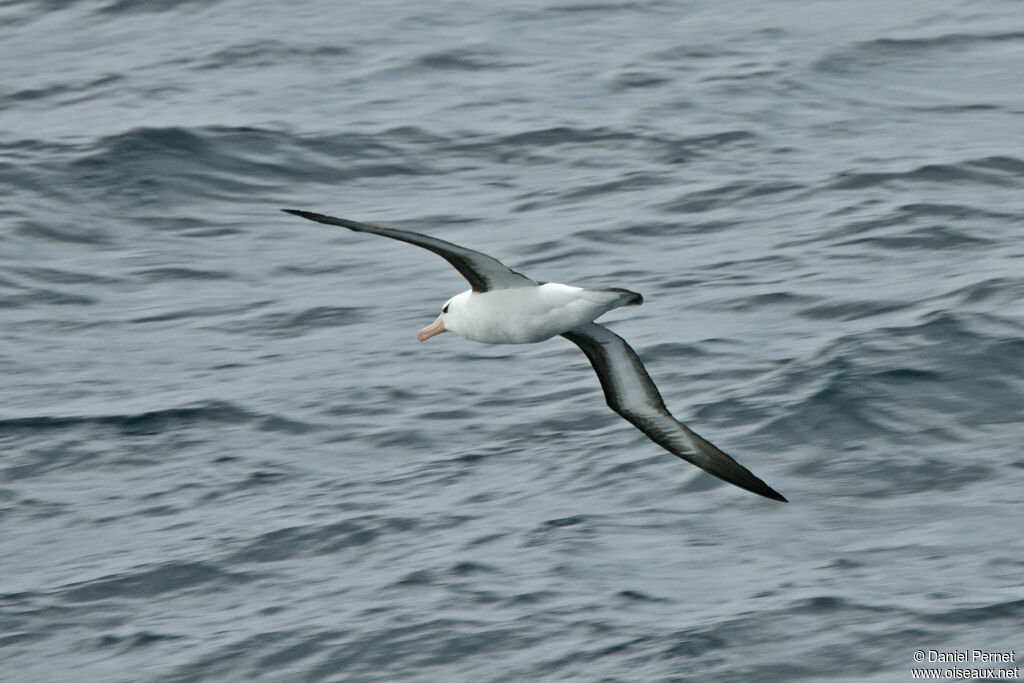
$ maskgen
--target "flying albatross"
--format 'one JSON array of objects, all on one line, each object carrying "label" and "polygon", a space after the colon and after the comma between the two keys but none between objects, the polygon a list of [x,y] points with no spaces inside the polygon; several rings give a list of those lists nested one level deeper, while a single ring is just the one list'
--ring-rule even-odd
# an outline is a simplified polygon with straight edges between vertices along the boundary
[{"label": "flying albatross", "polygon": [[469,283],[472,288],[447,300],[436,319],[417,333],[420,342],[448,330],[474,341],[494,344],[539,342],[559,334],[580,347],[594,367],[609,407],[666,450],[727,482],[770,499],[787,502],[785,498],[743,466],[673,417],[636,353],[624,339],[593,320],[615,307],[642,304],[642,295],[622,288],[587,289],[556,283],[540,283],[510,269],[491,256],[439,239],[399,228],[363,223],[307,211],[284,209],[289,213],[309,220],[399,240],[430,250],[448,261]]}]

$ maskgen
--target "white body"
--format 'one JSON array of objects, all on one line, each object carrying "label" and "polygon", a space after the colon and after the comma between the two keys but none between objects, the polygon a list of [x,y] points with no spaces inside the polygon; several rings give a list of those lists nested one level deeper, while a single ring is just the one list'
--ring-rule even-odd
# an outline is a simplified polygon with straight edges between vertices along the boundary
[{"label": "white body", "polygon": [[594,320],[609,310],[628,303],[631,297],[621,291],[609,290],[589,290],[557,283],[547,283],[537,286],[501,289],[484,292],[467,291],[455,296],[444,305],[447,311],[441,314],[444,329],[476,342],[495,344],[510,343],[532,343],[542,341]]}]

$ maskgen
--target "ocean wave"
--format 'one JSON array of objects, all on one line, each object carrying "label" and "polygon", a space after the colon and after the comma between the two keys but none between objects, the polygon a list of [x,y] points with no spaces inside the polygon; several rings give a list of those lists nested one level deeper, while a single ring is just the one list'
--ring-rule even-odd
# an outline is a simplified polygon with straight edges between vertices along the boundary
[{"label": "ocean wave", "polygon": [[[248,410],[235,403],[224,401],[211,401],[195,405],[152,410],[135,413],[56,416],[44,415],[0,418],[0,438],[37,433],[51,435],[54,431],[86,429],[113,430],[125,435],[152,435],[189,428],[212,425],[236,425],[257,422],[271,431],[293,432],[298,424],[279,416],[265,415]],[[309,431],[313,425],[304,425],[300,431]]]},{"label": "ocean wave", "polygon": [[141,567],[114,575],[108,575],[67,587],[60,594],[64,601],[73,603],[128,599],[149,599],[169,593],[191,592],[197,590],[224,590],[234,585],[254,581],[254,576],[238,571],[226,571],[210,564],[202,562],[173,561],[154,566]]},{"label": "ocean wave", "polygon": [[[757,432],[774,443],[793,445],[815,443],[832,450],[862,451],[869,440],[886,439],[895,449],[906,450],[908,443],[942,445],[942,453],[916,464],[913,480],[933,485],[945,477],[921,476],[924,471],[938,472],[944,467],[959,474],[954,480],[966,483],[975,480],[976,464],[942,463],[951,443],[967,441],[972,431],[994,424],[1011,423],[1019,419],[1014,404],[1015,386],[1024,376],[1024,336],[1004,337],[1000,327],[990,327],[985,316],[938,314],[921,323],[842,337],[809,358],[789,363],[776,382],[763,388],[768,395],[791,396]],[[857,475],[885,480],[892,472],[892,460],[875,475],[861,469]],[[887,452],[880,457],[891,458],[894,454]]]},{"label": "ocean wave", "polygon": [[885,37],[865,41],[841,48],[816,61],[813,68],[823,73],[845,75],[867,68],[876,69],[908,60],[933,59],[937,50],[945,53],[984,48],[992,43],[1015,42],[1024,42],[1024,32],[1010,32],[986,33],[953,33],[917,38],[895,38]]},{"label": "ocean wave", "polygon": [[975,185],[1001,187],[1019,187],[1024,174],[1024,162],[1014,157],[995,156],[969,160],[953,164],[927,164],[907,171],[891,172],[840,172],[830,185],[830,189],[847,190],[862,189],[879,186],[898,186],[919,183],[942,185],[968,183]]}]

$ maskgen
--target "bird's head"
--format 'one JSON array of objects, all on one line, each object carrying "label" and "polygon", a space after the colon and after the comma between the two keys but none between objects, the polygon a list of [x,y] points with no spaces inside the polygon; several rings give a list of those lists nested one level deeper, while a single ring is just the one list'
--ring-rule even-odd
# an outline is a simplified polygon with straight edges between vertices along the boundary
[{"label": "bird's head", "polygon": [[460,327],[460,320],[464,311],[465,299],[471,292],[465,292],[451,298],[442,306],[440,314],[432,323],[420,330],[417,335],[417,340],[421,342],[448,330],[459,333]]}]

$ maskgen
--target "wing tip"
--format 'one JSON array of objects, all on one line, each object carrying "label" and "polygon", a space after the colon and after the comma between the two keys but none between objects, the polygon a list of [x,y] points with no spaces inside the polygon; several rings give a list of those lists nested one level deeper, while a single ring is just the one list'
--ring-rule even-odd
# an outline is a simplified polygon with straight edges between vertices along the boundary
[{"label": "wing tip", "polygon": [[365,232],[373,226],[348,219],[340,218],[306,210],[286,209],[280,209],[284,212],[293,215],[315,222],[342,227],[357,231]]},{"label": "wing tip", "polygon": [[772,500],[784,503],[789,503],[788,499],[784,496],[766,484],[764,484],[765,491],[753,491],[756,493]]},{"label": "wing tip", "polygon": [[698,465],[702,469],[725,482],[747,491],[778,502],[789,503],[788,499],[744,467],[730,458],[739,471],[726,471],[716,468],[711,469]]},{"label": "wing tip", "polygon": [[742,469],[739,474],[708,470],[707,468],[701,468],[726,482],[750,492],[775,501],[785,503],[789,503],[788,499],[744,467],[732,461]]},{"label": "wing tip", "polygon": [[728,483],[750,492],[778,502],[789,503],[788,499],[730,456],[683,425],[683,429],[694,439],[698,458],[691,458],[684,454],[676,455],[696,465],[710,474]]}]

